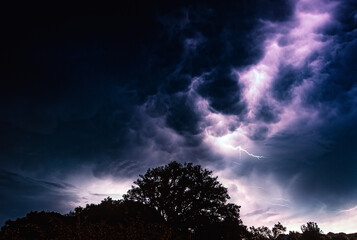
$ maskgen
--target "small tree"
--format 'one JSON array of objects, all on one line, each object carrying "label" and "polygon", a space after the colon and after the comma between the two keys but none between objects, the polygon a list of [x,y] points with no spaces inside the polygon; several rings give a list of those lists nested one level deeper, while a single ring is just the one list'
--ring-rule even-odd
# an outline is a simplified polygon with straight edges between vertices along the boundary
[{"label": "small tree", "polygon": [[226,200],[230,198],[225,187],[224,187],[217,181],[217,177],[212,177],[212,172],[202,168],[198,165],[194,165],[190,163],[181,164],[176,162],[171,162],[168,165],[152,169],[148,169],[144,176],[139,174],[140,178],[134,182],[137,186],[132,188],[123,196],[125,200],[132,200],[141,202],[150,206],[158,210],[163,217],[173,226],[182,231],[189,231],[196,233],[211,226],[217,226],[217,223],[221,223],[227,221],[234,222],[238,225],[242,225],[239,214],[239,206],[232,204],[226,204]]},{"label": "small tree", "polygon": [[264,226],[263,226],[256,228],[253,225],[251,228],[250,226],[251,239],[254,240],[269,240],[272,236],[271,230],[268,227]]},{"label": "small tree", "polygon": [[278,238],[280,234],[282,234],[286,231],[286,227],[284,227],[279,221],[277,224],[276,223],[272,229],[273,237],[273,239],[277,239]]},{"label": "small tree", "polygon": [[317,223],[313,222],[309,222],[305,225],[302,225],[301,227],[302,235],[302,239],[305,240],[314,240],[323,239],[322,234],[322,232],[320,228],[319,228]]},{"label": "small tree", "polygon": [[272,230],[271,231],[268,227],[264,226],[256,228],[254,227],[250,227],[251,238],[255,240],[274,240],[278,238],[280,234],[282,234],[286,231],[286,227],[285,227],[279,222],[273,226]]}]

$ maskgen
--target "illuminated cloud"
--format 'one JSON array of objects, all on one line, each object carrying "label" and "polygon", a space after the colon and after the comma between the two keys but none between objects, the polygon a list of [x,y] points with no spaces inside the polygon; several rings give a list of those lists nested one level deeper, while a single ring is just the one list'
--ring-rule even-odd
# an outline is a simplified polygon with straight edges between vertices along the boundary
[{"label": "illuminated cloud", "polygon": [[[318,166],[308,169],[310,164],[325,164],[318,160],[331,151],[331,141],[322,138],[325,133],[317,133],[316,129],[322,128],[329,123],[322,119],[323,109],[332,107],[322,102],[318,105],[310,105],[309,95],[319,90],[326,80],[324,73],[328,60],[326,56],[326,51],[336,48],[335,36],[326,36],[322,29],[335,23],[331,13],[338,4],[333,2],[325,3],[310,3],[306,1],[297,1],[294,14],[290,21],[279,23],[264,21],[264,29],[271,32],[264,41],[262,58],[254,64],[233,70],[236,75],[238,90],[236,95],[242,97],[240,101],[246,106],[243,117],[212,112],[206,115],[206,119],[214,119],[205,130],[205,142],[213,149],[223,155],[230,168],[226,170],[230,177],[223,179],[224,183],[232,189],[233,200],[243,205],[243,218],[247,223],[271,226],[278,221],[285,222],[290,229],[299,230],[300,225],[312,219],[322,223],[323,228],[336,230],[343,225],[338,226],[326,220],[336,217],[336,222],[343,213],[338,213],[331,208],[337,198],[333,189],[326,190],[318,190],[320,184],[327,184],[331,181],[326,179],[317,184],[316,188],[306,188],[306,177],[313,181],[314,174],[319,177]],[[322,193],[321,197],[336,198],[319,200],[319,195],[312,194],[313,189]],[[355,225],[350,223],[344,230],[353,229]],[[314,195],[305,198],[296,194]],[[277,173],[280,164],[283,172]],[[286,144],[282,141],[288,141],[292,144]],[[253,161],[255,157],[262,161]],[[220,177],[226,173],[219,172]],[[242,152],[246,153],[242,160]],[[296,209],[300,209],[300,213],[296,213]],[[277,151],[278,146],[283,149]],[[322,216],[316,219],[315,215]]]},{"label": "illuminated cloud", "polygon": [[[223,4],[218,2],[203,4],[184,2],[143,3],[140,7],[130,3],[118,8],[95,6],[75,6],[50,12],[38,10],[43,6],[32,5],[25,9],[11,8],[2,16],[7,24],[3,29],[4,41],[0,96],[0,137],[1,187],[6,203],[2,207],[0,222],[39,207],[38,198],[48,210],[67,211],[75,206],[100,201],[106,194],[118,199],[136,178],[150,168],[165,164],[171,161],[192,162],[210,168],[229,189],[231,201],[241,205],[243,222],[248,225],[272,225],[278,221],[295,230],[308,221],[317,221],[324,231],[350,231],[355,228],[356,182],[357,89],[356,84],[357,40],[357,7],[355,1],[303,0],[251,1]],[[24,196],[29,202],[21,209],[16,195],[26,188]],[[334,219],[332,224],[326,219]]]}]

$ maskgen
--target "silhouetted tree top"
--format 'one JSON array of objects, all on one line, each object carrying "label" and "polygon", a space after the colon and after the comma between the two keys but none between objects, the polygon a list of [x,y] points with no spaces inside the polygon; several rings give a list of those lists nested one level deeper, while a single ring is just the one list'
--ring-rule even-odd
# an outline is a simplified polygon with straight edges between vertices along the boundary
[{"label": "silhouetted tree top", "polygon": [[278,239],[278,237],[286,231],[286,227],[285,227],[279,222],[276,224],[275,224],[271,230],[268,227],[264,226],[263,226],[256,228],[252,226],[251,228],[250,226],[250,239],[255,240],[273,240]]},{"label": "silhouetted tree top", "polygon": [[302,239],[305,240],[315,240],[324,239],[323,235],[322,237],[322,232],[320,228],[319,228],[317,223],[313,222],[307,222],[306,226],[305,224],[301,226],[302,235]]},{"label": "silhouetted tree top", "polygon": [[216,223],[227,221],[234,221],[237,225],[241,224],[239,213],[239,206],[232,204],[226,204],[226,200],[230,198],[225,187],[217,181],[217,177],[212,177],[212,171],[200,168],[201,166],[190,163],[181,164],[176,162],[171,162],[168,165],[147,170],[147,172],[134,182],[137,186],[133,187],[124,195],[124,199],[138,201],[157,209],[167,222],[181,230],[189,230],[196,232],[203,228]]},{"label": "silhouetted tree top", "polygon": [[307,222],[306,226],[305,224],[301,226],[301,229],[302,233],[309,232],[311,232],[321,234],[323,233],[321,229],[319,227],[317,223],[313,222]]},{"label": "silhouetted tree top", "polygon": [[286,230],[286,226],[285,228],[279,221],[277,224],[276,223],[272,229],[272,233],[273,239],[277,239],[279,236],[279,235],[283,234]]},{"label": "silhouetted tree top", "polygon": [[170,228],[162,217],[156,210],[137,202],[129,201],[116,201],[106,197],[100,204],[92,204],[88,205],[84,208],[78,207],[75,211],[65,215],[52,212],[30,212],[23,218],[19,218],[14,221],[7,221],[0,231],[0,240],[43,240],[47,239],[60,240],[96,240],[100,239],[111,240],[139,240],[146,239],[155,240],[183,239]]}]

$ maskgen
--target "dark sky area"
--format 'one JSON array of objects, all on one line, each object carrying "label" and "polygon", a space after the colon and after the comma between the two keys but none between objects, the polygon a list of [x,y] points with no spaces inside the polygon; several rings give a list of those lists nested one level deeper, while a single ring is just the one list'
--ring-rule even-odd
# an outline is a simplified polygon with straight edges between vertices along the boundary
[{"label": "dark sky area", "polygon": [[239,1],[126,1],[118,5],[41,2],[16,3],[12,1],[1,2],[0,11],[1,32],[0,99],[0,223],[23,216],[30,210],[70,211],[76,206],[99,201],[109,195],[119,199],[133,181],[148,168],[166,164],[174,160],[181,162],[194,162],[212,170],[229,190],[233,202],[242,205],[242,221],[249,226],[271,225],[279,221],[297,231],[300,225],[310,220],[317,221],[323,230],[357,232],[357,2],[350,0],[339,1],[325,0],[243,0]]}]

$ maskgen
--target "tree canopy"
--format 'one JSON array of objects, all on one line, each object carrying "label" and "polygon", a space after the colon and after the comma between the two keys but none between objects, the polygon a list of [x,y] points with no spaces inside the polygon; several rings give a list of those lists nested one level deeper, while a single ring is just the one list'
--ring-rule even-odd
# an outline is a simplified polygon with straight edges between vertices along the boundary
[{"label": "tree canopy", "polygon": [[155,239],[159,240],[183,239],[168,226],[163,218],[153,209],[140,203],[131,201],[116,201],[106,197],[100,204],[89,204],[85,208],[77,207],[74,212],[64,215],[52,212],[30,212],[23,218],[19,218],[14,221],[7,221],[0,231],[0,240],[43,240],[47,239],[60,240],[96,240],[100,239],[113,240],[132,240]]},{"label": "tree canopy", "polygon": [[123,197],[127,200],[131,200],[138,201],[157,209],[169,224],[178,228],[179,230],[197,232],[204,228],[211,225],[213,226],[223,222],[233,222],[238,226],[242,226],[239,213],[240,206],[233,204],[226,204],[227,200],[230,198],[225,187],[217,181],[217,177],[213,177],[211,171],[201,168],[201,166],[190,163],[181,164],[177,162],[172,162],[167,165],[147,170],[147,172],[134,182],[138,186],[133,186]]},{"label": "tree canopy", "polygon": [[307,222],[306,226],[305,224],[301,226],[302,236],[304,240],[314,240],[323,239],[322,232],[317,223],[313,222]]},{"label": "tree canopy", "polygon": [[268,227],[264,226],[263,226],[256,228],[254,226],[250,227],[250,238],[254,240],[273,240],[278,239],[278,237],[286,231],[286,227],[285,227],[279,222],[276,224],[275,224],[271,230]]}]

